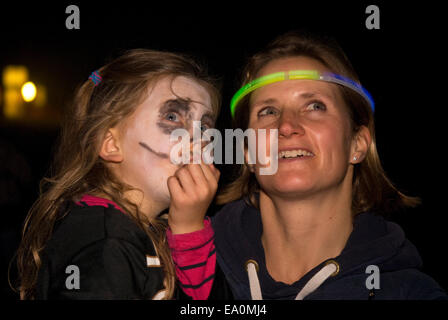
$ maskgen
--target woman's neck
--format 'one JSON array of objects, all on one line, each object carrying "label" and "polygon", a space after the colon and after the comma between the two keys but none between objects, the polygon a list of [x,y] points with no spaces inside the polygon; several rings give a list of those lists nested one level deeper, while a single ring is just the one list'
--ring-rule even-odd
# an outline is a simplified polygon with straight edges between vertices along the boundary
[{"label": "woman's neck", "polygon": [[275,280],[287,283],[292,283],[298,280],[309,271],[327,259],[338,256],[343,249],[352,230],[351,197],[351,190],[347,191],[345,187],[341,187],[299,200],[284,199],[280,197],[271,197],[264,192],[260,191],[260,208],[263,225],[262,243],[264,248],[267,268],[270,274]]}]

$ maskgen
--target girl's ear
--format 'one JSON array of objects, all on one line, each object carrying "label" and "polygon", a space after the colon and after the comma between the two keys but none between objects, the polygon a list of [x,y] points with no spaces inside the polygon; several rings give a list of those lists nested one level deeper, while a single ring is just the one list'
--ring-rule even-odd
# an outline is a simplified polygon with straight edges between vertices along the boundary
[{"label": "girl's ear", "polygon": [[110,128],[107,132],[103,140],[99,155],[103,160],[110,162],[118,163],[123,161],[123,156],[120,144],[119,137],[119,131],[115,128]]},{"label": "girl's ear", "polygon": [[352,143],[352,147],[351,154],[350,163],[354,164],[357,163],[362,162],[366,155],[372,142],[372,138],[370,134],[369,129],[365,126],[361,126],[357,133],[356,133]]}]

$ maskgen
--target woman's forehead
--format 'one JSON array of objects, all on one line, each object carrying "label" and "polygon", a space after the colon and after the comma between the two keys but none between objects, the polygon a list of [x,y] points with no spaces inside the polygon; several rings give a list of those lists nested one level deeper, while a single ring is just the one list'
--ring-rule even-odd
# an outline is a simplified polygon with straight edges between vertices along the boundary
[{"label": "woman's forehead", "polygon": [[[330,99],[336,99],[340,98],[340,93],[336,85],[327,82],[310,80],[287,80],[263,86],[253,92],[250,99],[251,103],[255,101],[277,98],[281,98],[282,93],[288,94],[292,97],[308,98],[312,96],[321,96]],[[279,72],[287,72],[293,70],[316,70],[322,73],[330,71],[330,70],[317,60],[306,56],[292,56],[273,60],[265,65],[257,74],[256,78]]]},{"label": "woman's forehead", "polygon": [[257,73],[256,78],[270,74],[278,72],[284,72],[292,70],[316,70],[320,72],[329,72],[330,70],[323,64],[317,60],[306,56],[295,56],[291,57],[280,58],[273,60],[268,63]]},{"label": "woman's forehead", "polygon": [[338,89],[338,85],[321,81],[313,80],[286,80],[279,82],[266,85],[254,91],[251,95],[250,99],[251,105],[259,103],[263,101],[272,100],[280,101],[284,99],[293,100],[320,98],[326,99],[334,101],[341,98],[340,92]]}]

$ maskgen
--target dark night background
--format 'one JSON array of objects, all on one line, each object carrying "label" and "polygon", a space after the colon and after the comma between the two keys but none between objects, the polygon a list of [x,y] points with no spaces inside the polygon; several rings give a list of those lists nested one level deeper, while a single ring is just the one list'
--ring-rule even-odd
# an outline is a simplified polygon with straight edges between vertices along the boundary
[{"label": "dark night background", "polygon": [[[59,118],[78,85],[95,70],[127,49],[139,47],[189,53],[207,62],[211,72],[221,78],[223,85],[223,109],[217,125],[219,129],[231,127],[228,107],[231,96],[238,88],[238,76],[247,56],[257,51],[276,36],[289,30],[303,28],[335,37],[347,53],[359,75],[363,84],[372,94],[376,102],[377,147],[384,167],[391,180],[406,193],[423,198],[423,203],[420,207],[390,217],[404,228],[406,235],[418,248],[424,263],[423,271],[430,275],[444,288],[448,289],[448,277],[445,269],[447,211],[444,207],[445,189],[442,178],[446,175],[443,152],[446,137],[444,113],[446,89],[442,91],[441,84],[446,81],[441,71],[446,67],[440,36],[444,31],[439,7],[431,5],[397,4],[393,5],[377,1],[349,3],[333,0],[331,5],[319,3],[306,5],[300,1],[289,2],[251,2],[252,6],[227,1],[187,2],[181,3],[147,1],[143,4],[131,1],[94,4],[76,1],[68,2],[61,1],[54,4],[31,3],[9,4],[2,3],[0,7],[0,71],[7,65],[24,65],[28,68],[30,80],[45,85],[47,89],[47,104],[41,110],[14,122],[0,114],[0,278],[2,298],[18,299],[7,285],[7,268],[19,242],[22,223],[27,211],[38,195],[38,183],[48,170],[58,132]],[[380,7],[380,30],[367,30],[365,26],[365,9],[371,3]],[[80,30],[67,30],[65,7],[74,3],[80,8]],[[222,174],[221,185],[230,180],[230,167],[220,167]],[[2,109],[2,91],[0,86],[0,112]]]}]

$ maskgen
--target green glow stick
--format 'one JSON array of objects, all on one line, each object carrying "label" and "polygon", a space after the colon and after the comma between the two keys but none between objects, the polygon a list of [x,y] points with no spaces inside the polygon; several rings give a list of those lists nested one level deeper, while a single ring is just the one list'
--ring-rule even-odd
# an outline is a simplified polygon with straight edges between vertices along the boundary
[{"label": "green glow stick", "polygon": [[230,108],[232,117],[234,117],[236,108],[239,102],[248,94],[257,89],[266,85],[286,80],[315,80],[335,83],[349,88],[355,91],[367,100],[367,101],[374,112],[374,102],[369,92],[356,82],[343,76],[331,73],[320,73],[316,70],[293,70],[291,71],[274,73],[260,77],[241,87],[235,94],[231,100],[231,104]]}]

